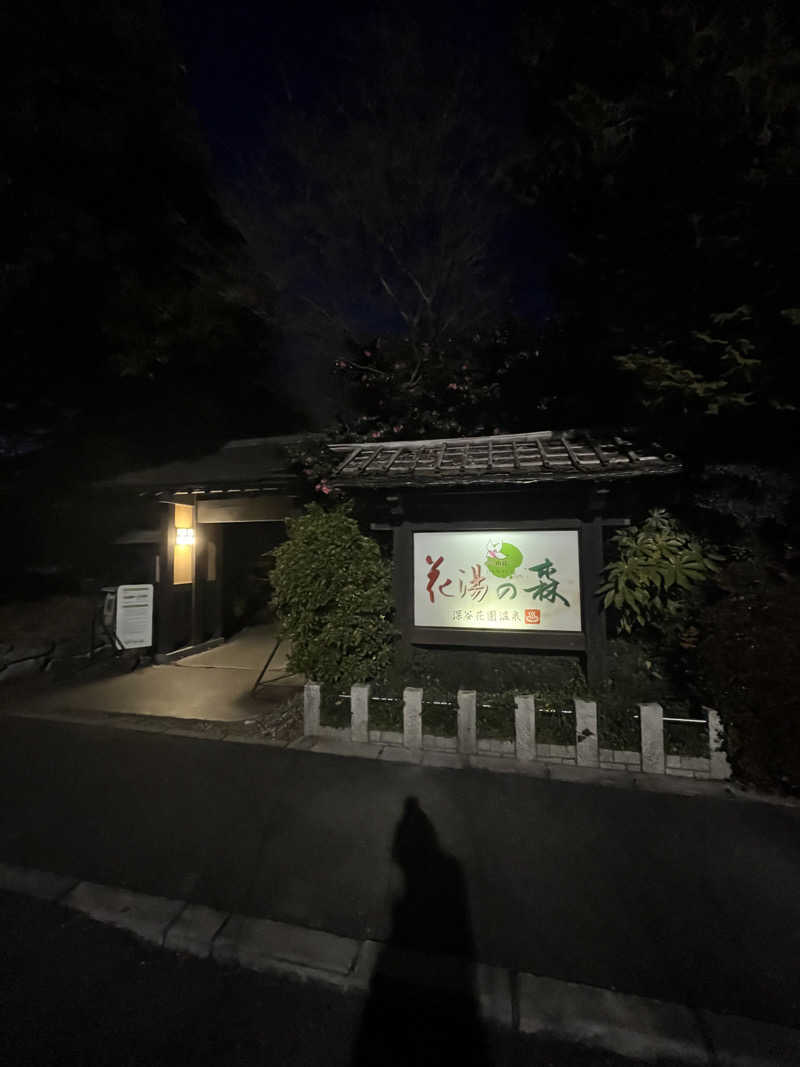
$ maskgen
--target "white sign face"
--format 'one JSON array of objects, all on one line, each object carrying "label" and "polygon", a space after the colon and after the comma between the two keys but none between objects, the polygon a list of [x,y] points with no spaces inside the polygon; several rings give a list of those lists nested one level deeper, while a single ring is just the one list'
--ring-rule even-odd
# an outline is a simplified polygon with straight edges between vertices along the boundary
[{"label": "white sign face", "polygon": [[514,531],[493,531],[417,532],[413,534],[413,597],[415,626],[528,632],[561,631],[581,632],[578,530],[520,530]]},{"label": "white sign face", "polygon": [[143,585],[123,585],[118,587],[117,594],[115,631],[124,649],[150,647],[152,644],[153,584]]}]

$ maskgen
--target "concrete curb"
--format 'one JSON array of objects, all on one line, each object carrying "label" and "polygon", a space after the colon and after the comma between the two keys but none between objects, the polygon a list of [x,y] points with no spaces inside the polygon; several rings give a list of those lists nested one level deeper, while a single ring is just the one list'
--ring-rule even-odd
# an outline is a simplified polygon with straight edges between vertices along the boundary
[{"label": "concrete curb", "polygon": [[587,767],[542,760],[530,761],[488,754],[466,755],[432,749],[407,750],[401,747],[377,742],[361,743],[344,738],[304,736],[288,741],[253,735],[237,735],[226,732],[242,721],[214,722],[201,731],[187,726],[176,725],[173,719],[166,723],[161,716],[136,716],[131,713],[70,710],[56,711],[23,709],[5,711],[5,717],[93,726],[224,743],[259,745],[266,747],[296,749],[337,757],[375,759],[386,762],[414,764],[432,768],[457,770],[470,769],[493,773],[517,774],[560,782],[611,787],[692,797],[712,797],[800,809],[800,799],[767,794],[744,788],[730,781],[698,779],[594,767]]},{"label": "concrete curb", "polygon": [[522,973],[452,957],[399,949],[371,940],[361,941],[322,931],[271,920],[223,913],[204,906],[77,880],[73,877],[0,863],[0,889],[53,901],[86,914],[94,920],[122,928],[157,946],[262,972],[272,972],[335,986],[344,992],[367,993],[375,971],[392,980],[443,992],[464,989],[466,982],[477,997],[483,1020],[522,1032],[603,1049],[625,1056],[655,1062],[666,1057],[706,1067],[779,1067],[800,1062],[800,1030],[733,1016],[725,1016],[676,1004],[552,978]]},{"label": "concrete curb", "polygon": [[709,1064],[709,1053],[700,1028],[692,1011],[682,1006],[619,993],[613,991],[522,973],[519,977],[519,1017],[521,1031],[588,1044],[636,1059],[668,1058],[689,1064]]},{"label": "concrete curb", "polygon": [[80,882],[62,898],[61,903],[70,908],[83,912],[93,919],[119,928],[126,929],[143,939],[162,946],[167,930],[185,908],[185,902],[177,901],[88,882]]},{"label": "concrete curb", "polygon": [[25,868],[12,865],[0,864],[0,889],[51,901],[58,901],[77,885],[79,880],[73,877],[54,874],[30,868]]}]

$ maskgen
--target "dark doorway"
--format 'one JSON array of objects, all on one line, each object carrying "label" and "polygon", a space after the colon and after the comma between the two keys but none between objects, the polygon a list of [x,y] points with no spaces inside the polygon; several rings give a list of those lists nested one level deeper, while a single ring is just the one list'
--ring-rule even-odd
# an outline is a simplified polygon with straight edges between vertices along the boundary
[{"label": "dark doorway", "polygon": [[222,616],[223,636],[227,638],[245,626],[263,620],[268,611],[269,592],[263,580],[263,565],[259,566],[259,558],[282,543],[286,537],[284,521],[250,523],[230,523],[219,526],[223,533],[222,549],[224,573],[222,591]]}]

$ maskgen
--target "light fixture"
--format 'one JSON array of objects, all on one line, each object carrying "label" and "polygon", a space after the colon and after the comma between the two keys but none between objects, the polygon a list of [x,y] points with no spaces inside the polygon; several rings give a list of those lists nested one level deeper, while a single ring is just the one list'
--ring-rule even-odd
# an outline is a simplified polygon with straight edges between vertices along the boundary
[{"label": "light fixture", "polygon": [[195,542],[195,530],[192,528],[188,528],[176,527],[176,545],[193,545]]}]

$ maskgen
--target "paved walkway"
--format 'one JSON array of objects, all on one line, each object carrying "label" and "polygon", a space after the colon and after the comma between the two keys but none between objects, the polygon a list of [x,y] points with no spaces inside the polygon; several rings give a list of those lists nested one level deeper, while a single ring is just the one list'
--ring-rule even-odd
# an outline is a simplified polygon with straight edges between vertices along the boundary
[{"label": "paved walkway", "polygon": [[[452,936],[462,937],[474,958],[490,965],[798,1028],[800,1021],[800,811],[738,800],[619,790],[537,778],[350,759],[293,749],[217,743],[172,736],[6,717],[0,721],[0,861],[232,912],[313,928],[360,941],[396,941],[403,863],[417,863],[420,891],[413,923],[404,925],[404,947],[447,953]],[[445,860],[432,868],[418,842],[398,852],[398,832],[409,797],[416,797]],[[456,902],[460,933],[438,919]]]},{"label": "paved walkway", "polygon": [[[120,674],[88,681],[81,679],[51,683],[43,678],[35,693],[26,696],[26,703],[43,711],[86,710],[219,721],[235,721],[250,718],[258,707],[251,695],[253,687],[277,640],[277,626],[272,624],[248,628],[216,648],[178,660],[171,664],[142,667]],[[301,676],[287,676],[286,661],[290,646],[281,643],[261,683],[301,686],[304,680]],[[11,683],[0,690],[0,705],[7,706],[18,698],[19,689]]]}]

